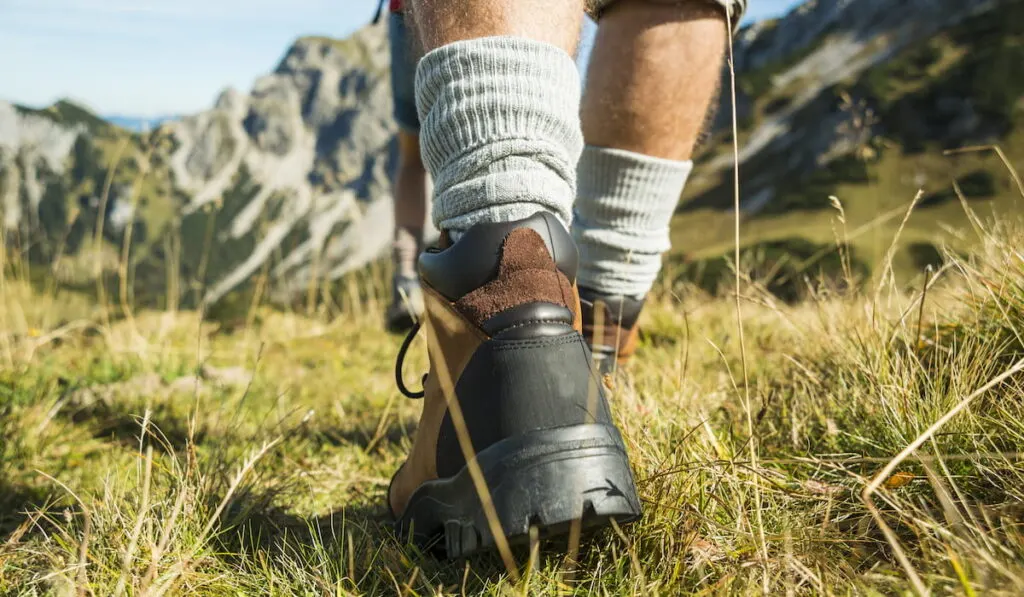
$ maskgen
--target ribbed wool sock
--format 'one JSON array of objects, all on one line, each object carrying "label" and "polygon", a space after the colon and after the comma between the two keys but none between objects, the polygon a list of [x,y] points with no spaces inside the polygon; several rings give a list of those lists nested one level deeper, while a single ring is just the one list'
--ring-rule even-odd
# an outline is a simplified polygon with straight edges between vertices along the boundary
[{"label": "ribbed wool sock", "polygon": [[669,224],[692,167],[692,161],[673,161],[617,149],[588,146],[584,150],[578,166],[578,193],[572,226],[572,232],[580,251],[579,286],[592,289],[605,294],[641,298],[650,291],[661,269],[662,254],[670,248]]},{"label": "ribbed wool sock", "polygon": [[422,155],[434,182],[433,219],[438,228],[457,235],[479,222],[517,221],[543,210],[552,212],[568,225],[576,189],[576,168],[583,144],[579,113],[581,91],[579,75],[573,59],[563,50],[548,44],[515,37],[490,37],[452,43],[429,52],[418,65],[416,85],[417,104],[421,123]]}]

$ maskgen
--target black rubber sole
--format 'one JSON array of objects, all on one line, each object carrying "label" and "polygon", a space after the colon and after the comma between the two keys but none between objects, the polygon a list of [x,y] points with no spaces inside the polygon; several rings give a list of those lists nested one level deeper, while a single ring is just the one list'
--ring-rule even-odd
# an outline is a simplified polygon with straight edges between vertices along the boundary
[{"label": "black rubber sole", "polygon": [[592,351],[592,361],[595,368],[601,376],[610,375],[614,374],[617,368],[617,355],[614,349],[606,347],[591,347]]},{"label": "black rubber sole", "polygon": [[403,312],[395,314],[389,314],[385,322],[385,326],[388,332],[395,334],[399,334],[406,333],[413,328],[416,323],[416,319],[411,313]]},{"label": "black rubber sole", "polygon": [[[585,532],[609,525],[611,520],[624,525],[641,517],[641,507],[622,440],[617,430],[607,425],[580,425],[564,428],[532,432],[497,443],[477,455],[502,531],[511,546],[528,543],[531,527],[536,527],[542,540],[569,534],[575,522]],[[400,538],[411,539],[419,546],[443,551],[448,558],[456,559],[496,548],[495,538],[467,467],[452,478],[426,483],[416,490],[394,527]]]}]

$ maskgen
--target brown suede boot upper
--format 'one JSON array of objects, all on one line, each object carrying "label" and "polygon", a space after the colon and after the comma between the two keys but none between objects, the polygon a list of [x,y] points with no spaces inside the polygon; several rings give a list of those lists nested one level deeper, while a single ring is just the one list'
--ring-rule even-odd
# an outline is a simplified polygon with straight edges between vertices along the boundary
[{"label": "brown suede boot upper", "polygon": [[606,296],[588,289],[580,290],[583,335],[599,360],[603,356],[614,356],[614,360],[623,365],[635,354],[639,341],[639,333],[638,318],[643,306],[643,301],[619,296]]},{"label": "brown suede boot upper", "polygon": [[583,332],[590,346],[599,345],[613,347],[616,352],[616,358],[620,363],[624,363],[635,354],[639,337],[639,326],[624,327],[615,321],[605,303],[598,303],[592,309],[584,306]]},{"label": "brown suede boot upper", "polygon": [[455,391],[456,385],[474,354],[490,337],[483,329],[488,320],[511,309],[532,303],[543,302],[569,309],[578,331],[581,318],[577,291],[566,275],[559,270],[544,241],[536,231],[528,228],[517,228],[508,233],[501,247],[496,274],[489,282],[455,300],[450,300],[423,278],[422,283],[426,308],[424,322],[427,332],[430,368],[424,389],[423,411],[408,459],[395,476],[389,491],[389,504],[394,515],[402,513],[414,491],[426,482],[438,479],[437,449],[439,432],[448,409],[457,402]]}]

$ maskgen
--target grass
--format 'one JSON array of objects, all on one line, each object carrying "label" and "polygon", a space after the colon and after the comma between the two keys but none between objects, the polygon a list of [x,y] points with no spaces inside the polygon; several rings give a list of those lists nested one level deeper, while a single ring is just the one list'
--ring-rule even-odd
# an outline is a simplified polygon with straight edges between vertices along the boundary
[{"label": "grass", "polygon": [[[835,208],[830,204],[829,195],[842,199],[851,248],[857,260],[868,270],[868,278],[878,271],[905,212],[923,180],[925,193],[902,232],[894,264],[900,283],[913,283],[921,270],[913,245],[930,245],[941,251],[943,247],[958,252],[969,251],[977,237],[962,232],[970,228],[970,220],[953,188],[953,182],[959,184],[972,209],[986,219],[1014,218],[1021,210],[1021,193],[1019,185],[998,155],[989,150],[947,155],[937,148],[931,152],[909,155],[888,151],[870,167],[871,178],[868,184],[847,183],[814,191],[817,208],[778,214],[760,214],[746,217],[742,222],[742,239],[745,249],[754,252],[783,244],[791,253],[802,253],[806,245],[821,248],[835,245]],[[713,262],[732,255],[734,214],[721,207],[692,207],[685,204],[673,222],[673,245],[680,249],[669,258],[676,262]],[[1007,137],[1007,150],[1012,164],[1019,164],[1024,151],[1024,134],[1017,130]],[[723,202],[732,192],[731,181],[720,180]]]},{"label": "grass", "polygon": [[[914,577],[932,593],[1017,594],[1024,585],[1024,374],[1018,373],[1024,352],[1024,224],[1006,219],[979,225],[975,250],[945,255],[945,265],[917,287],[809,284],[804,301],[785,305],[760,282],[740,280],[752,420],[748,423],[734,302],[690,289],[681,302],[666,291],[646,310],[640,359],[613,379],[613,407],[628,443],[646,511],[640,524],[602,534],[570,561],[556,545],[516,555],[521,577],[515,582],[495,555],[450,564],[421,553],[392,536],[383,503],[387,483],[408,450],[419,406],[397,396],[391,366],[400,340],[381,333],[379,269],[351,282],[345,307],[302,315],[257,304],[239,321],[215,321],[190,311],[131,311],[99,304],[54,284],[43,290],[9,263],[0,285],[0,595],[643,594],[701,593],[896,594],[912,591]],[[420,343],[408,370],[427,366]],[[933,433],[926,430],[950,412],[955,415]],[[920,444],[902,460],[892,460],[914,442]]]},{"label": "grass", "polygon": [[[802,152],[769,149],[748,160],[740,170],[747,201],[763,188],[771,189],[775,197],[743,221],[742,241],[752,249],[794,238],[820,245],[833,243],[831,195],[842,199],[850,231],[869,227],[850,244],[868,267],[881,263],[909,202],[922,187],[926,193],[904,231],[894,267],[905,283],[918,273],[910,245],[926,243],[965,251],[974,240],[957,233],[970,225],[950,182],[958,181],[977,212],[996,217],[1013,216],[1021,211],[1019,187],[994,152],[945,154],[945,150],[969,144],[999,143],[1014,164],[1020,164],[1024,154],[1019,68],[1024,38],[1005,11],[988,11],[902,49],[880,64],[824,90],[815,100],[795,113],[789,134],[793,147],[816,146],[820,129],[843,112],[848,122],[835,131],[856,140],[851,150],[825,164],[817,162],[795,167],[792,160]],[[685,249],[687,260],[717,259],[733,252],[733,170],[697,167],[689,184],[674,226],[674,245]],[[801,85],[770,84],[772,77],[792,65],[789,61],[737,74],[739,89],[753,88],[746,129],[736,134],[741,144],[782,105],[790,102]],[[733,133],[726,127],[707,139],[698,162],[732,155]],[[958,129],[948,105],[957,101],[970,105],[976,120],[966,131]],[[1004,8],[1014,18],[1024,17],[1024,3],[1014,0]],[[885,221],[876,221],[882,214],[893,214]]]},{"label": "grass", "polygon": [[[1024,254],[1024,221],[996,210],[986,213],[960,192],[923,207],[833,203],[827,210],[757,219],[733,230],[731,217],[700,211],[684,214],[683,243],[710,258],[704,286],[735,291],[729,300],[706,294],[672,269],[644,315],[642,346],[637,361],[608,380],[615,415],[628,444],[646,512],[642,522],[592,538],[572,558],[557,544],[517,553],[513,572],[492,554],[461,562],[441,562],[393,536],[383,502],[389,479],[409,449],[419,406],[398,397],[391,375],[399,340],[382,333],[381,307],[387,273],[375,265],[334,289],[314,290],[297,312],[265,306],[261,286],[215,312],[179,310],[178,291],[169,280],[166,310],[139,309],[131,293],[85,292],[14,255],[0,257],[0,595],[269,595],[856,594],[1019,594],[1024,586]],[[934,252],[944,249],[933,270],[914,270],[911,252]],[[726,257],[731,232],[761,248]],[[128,250],[109,267],[126,283],[132,275]],[[901,164],[883,160],[878,178],[895,182]],[[406,368],[426,368],[422,339]],[[875,186],[876,192],[909,199],[914,194]],[[996,191],[1012,190],[1010,182],[995,178]],[[943,241],[936,242],[936,221],[945,224]]]}]

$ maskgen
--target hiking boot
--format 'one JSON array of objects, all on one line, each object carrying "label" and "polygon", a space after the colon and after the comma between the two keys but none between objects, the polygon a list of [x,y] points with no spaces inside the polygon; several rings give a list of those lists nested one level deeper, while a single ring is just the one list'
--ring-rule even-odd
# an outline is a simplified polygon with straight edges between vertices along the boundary
[{"label": "hiking boot", "polygon": [[385,323],[388,330],[394,333],[406,332],[412,328],[422,315],[424,307],[422,294],[419,282],[416,278],[395,275],[393,279],[391,303],[386,311],[385,318]]},{"label": "hiking boot", "polygon": [[[422,392],[408,392],[401,378],[401,363],[418,325],[404,342],[395,371],[404,394],[425,400],[409,457],[393,478],[387,495],[399,535],[426,546],[441,546],[451,559],[495,547],[498,531],[513,545],[528,542],[531,527],[537,527],[541,538],[567,534],[578,520],[582,530],[635,520],[640,514],[640,506],[622,438],[614,425],[581,330],[579,299],[574,284],[578,254],[570,235],[553,215],[543,213],[515,223],[478,224],[449,246],[424,253],[419,260],[430,364]],[[481,501],[477,488],[486,487],[486,498]]]},{"label": "hiking boot", "polygon": [[638,327],[637,323],[645,301],[619,295],[608,295],[586,288],[579,288],[582,311],[583,333],[591,348],[594,362],[602,375],[612,374],[617,366],[626,363],[635,352],[638,342]]}]

